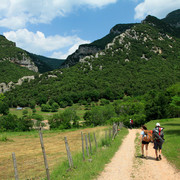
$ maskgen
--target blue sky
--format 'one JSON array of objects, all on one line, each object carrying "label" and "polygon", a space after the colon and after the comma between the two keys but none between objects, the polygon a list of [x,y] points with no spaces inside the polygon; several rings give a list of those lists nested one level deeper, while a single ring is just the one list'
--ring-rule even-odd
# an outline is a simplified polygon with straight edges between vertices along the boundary
[{"label": "blue sky", "polygon": [[117,24],[124,23],[128,23],[141,22],[148,14],[153,15],[159,18],[163,18],[170,12],[180,8],[180,0],[0,0],[0,34],[4,35],[8,39],[16,43],[17,47],[22,48],[30,52],[37,54],[55,58],[62,59],[66,58],[68,55],[73,53],[78,47],[81,44],[89,43],[101,38],[108,34],[111,28]]}]

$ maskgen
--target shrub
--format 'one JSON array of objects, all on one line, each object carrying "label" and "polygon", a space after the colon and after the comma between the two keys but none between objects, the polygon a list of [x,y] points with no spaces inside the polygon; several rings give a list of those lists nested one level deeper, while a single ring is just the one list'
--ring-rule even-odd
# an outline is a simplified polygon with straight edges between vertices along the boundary
[{"label": "shrub", "polygon": [[42,104],[41,107],[41,111],[46,112],[51,112],[51,106],[48,104]]},{"label": "shrub", "polygon": [[115,114],[114,107],[111,105],[107,105],[103,107],[97,106],[92,108],[92,110],[88,111],[84,114],[84,118],[86,125],[92,125],[94,126],[106,124],[109,119],[115,116]]},{"label": "shrub", "polygon": [[100,101],[100,105],[104,106],[105,105],[109,104],[111,102],[109,100],[105,99],[101,99]]},{"label": "shrub", "polygon": [[79,118],[76,113],[76,112],[73,108],[69,108],[67,109],[63,112],[56,114],[55,114],[51,117],[49,119],[49,123],[51,128],[54,129],[52,128],[61,129],[68,129],[72,127],[79,127]]}]

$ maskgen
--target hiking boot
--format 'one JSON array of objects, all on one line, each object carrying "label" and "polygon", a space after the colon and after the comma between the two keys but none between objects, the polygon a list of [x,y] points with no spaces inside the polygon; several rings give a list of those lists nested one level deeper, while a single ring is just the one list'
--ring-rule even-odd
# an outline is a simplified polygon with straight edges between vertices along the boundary
[{"label": "hiking boot", "polygon": [[144,158],[144,155],[141,155],[141,158]]},{"label": "hiking boot", "polygon": [[159,161],[159,158],[157,156],[156,161]]},{"label": "hiking boot", "polygon": [[163,159],[162,158],[160,154],[159,156],[159,160]]}]

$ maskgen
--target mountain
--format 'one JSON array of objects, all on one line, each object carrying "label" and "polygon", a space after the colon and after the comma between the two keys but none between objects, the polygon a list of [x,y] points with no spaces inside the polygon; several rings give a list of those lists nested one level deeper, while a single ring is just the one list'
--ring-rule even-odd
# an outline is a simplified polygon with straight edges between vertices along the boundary
[{"label": "mountain", "polygon": [[29,56],[38,68],[38,70],[41,74],[42,73],[49,71],[53,71],[52,70],[60,68],[61,64],[66,60],[62,59],[59,59],[51,58],[39,55],[34,54],[27,52]]},{"label": "mountain", "polygon": [[81,59],[85,57],[90,55],[95,54],[100,51],[104,49],[107,44],[111,42],[114,38],[116,36],[122,33],[126,30],[132,27],[135,24],[119,24],[115,26],[110,30],[109,34],[104,37],[89,44],[86,44],[80,45],[78,49],[72,54],[68,56],[66,60],[62,63],[61,68],[69,67],[75,65]]},{"label": "mountain", "polygon": [[169,24],[174,27],[179,28],[180,28],[180,9],[179,9],[177,10],[176,10],[170,13],[163,19],[162,20],[168,24]]},{"label": "mountain", "polygon": [[[84,44],[79,46],[79,47],[73,54],[69,55],[64,63],[62,63],[61,68],[73,66],[74,65],[82,59],[83,57],[88,56],[95,54],[100,51],[106,48],[104,47],[113,40],[115,36],[116,36],[124,32],[128,29],[129,29],[136,24],[131,23],[133,24],[118,24],[113,27],[110,31],[108,35],[107,35],[101,39],[95,41],[89,44]],[[151,23],[156,24],[156,27],[157,25],[159,29],[166,29],[165,31],[173,35],[174,36],[180,37],[180,9],[177,10],[172,12],[168,14],[165,18],[161,20],[155,17],[151,16],[147,16],[144,22],[146,21],[148,24],[148,20]]]},{"label": "mountain", "polygon": [[59,67],[64,60],[55,59],[37,55],[30,53],[20,48],[16,47],[16,45],[14,42],[7,40],[4,36],[0,35],[0,62],[7,61],[9,61],[15,64],[17,64],[23,67],[25,67],[32,71],[37,72],[43,73],[44,72],[51,71],[51,70],[59,68]]},{"label": "mountain", "polygon": [[173,84],[180,81],[180,38],[175,36],[176,32],[172,27],[163,21],[149,15],[141,24],[134,24],[123,32],[115,36],[112,41],[105,46],[105,49],[99,51],[95,54],[81,58],[80,61],[70,68],[57,69],[51,72],[47,72],[40,76],[29,82],[25,82],[20,86],[6,93],[6,99],[10,106],[15,106],[19,105],[27,107],[32,100],[39,104],[45,103],[51,99],[57,102],[62,107],[79,102],[87,102],[96,101],[101,98],[105,98],[110,100],[122,98],[125,95],[135,96],[142,95],[152,90],[161,91]]}]

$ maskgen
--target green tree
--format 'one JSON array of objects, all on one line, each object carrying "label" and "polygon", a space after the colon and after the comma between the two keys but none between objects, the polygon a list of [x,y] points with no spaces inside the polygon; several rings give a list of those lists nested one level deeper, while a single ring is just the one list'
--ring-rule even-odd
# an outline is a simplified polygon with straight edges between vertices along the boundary
[{"label": "green tree", "polygon": [[54,102],[51,107],[51,111],[53,112],[57,112],[59,107],[58,103]]},{"label": "green tree", "polygon": [[174,115],[178,117],[180,116],[180,96],[173,96],[172,99],[171,103],[170,104],[170,105],[174,111]]},{"label": "green tree", "polygon": [[3,93],[1,94],[0,95],[0,114],[7,115],[9,112],[9,107],[7,103],[5,101],[5,97]]},{"label": "green tree", "polygon": [[41,111],[46,112],[51,112],[51,106],[48,104],[42,104],[41,107]]}]

